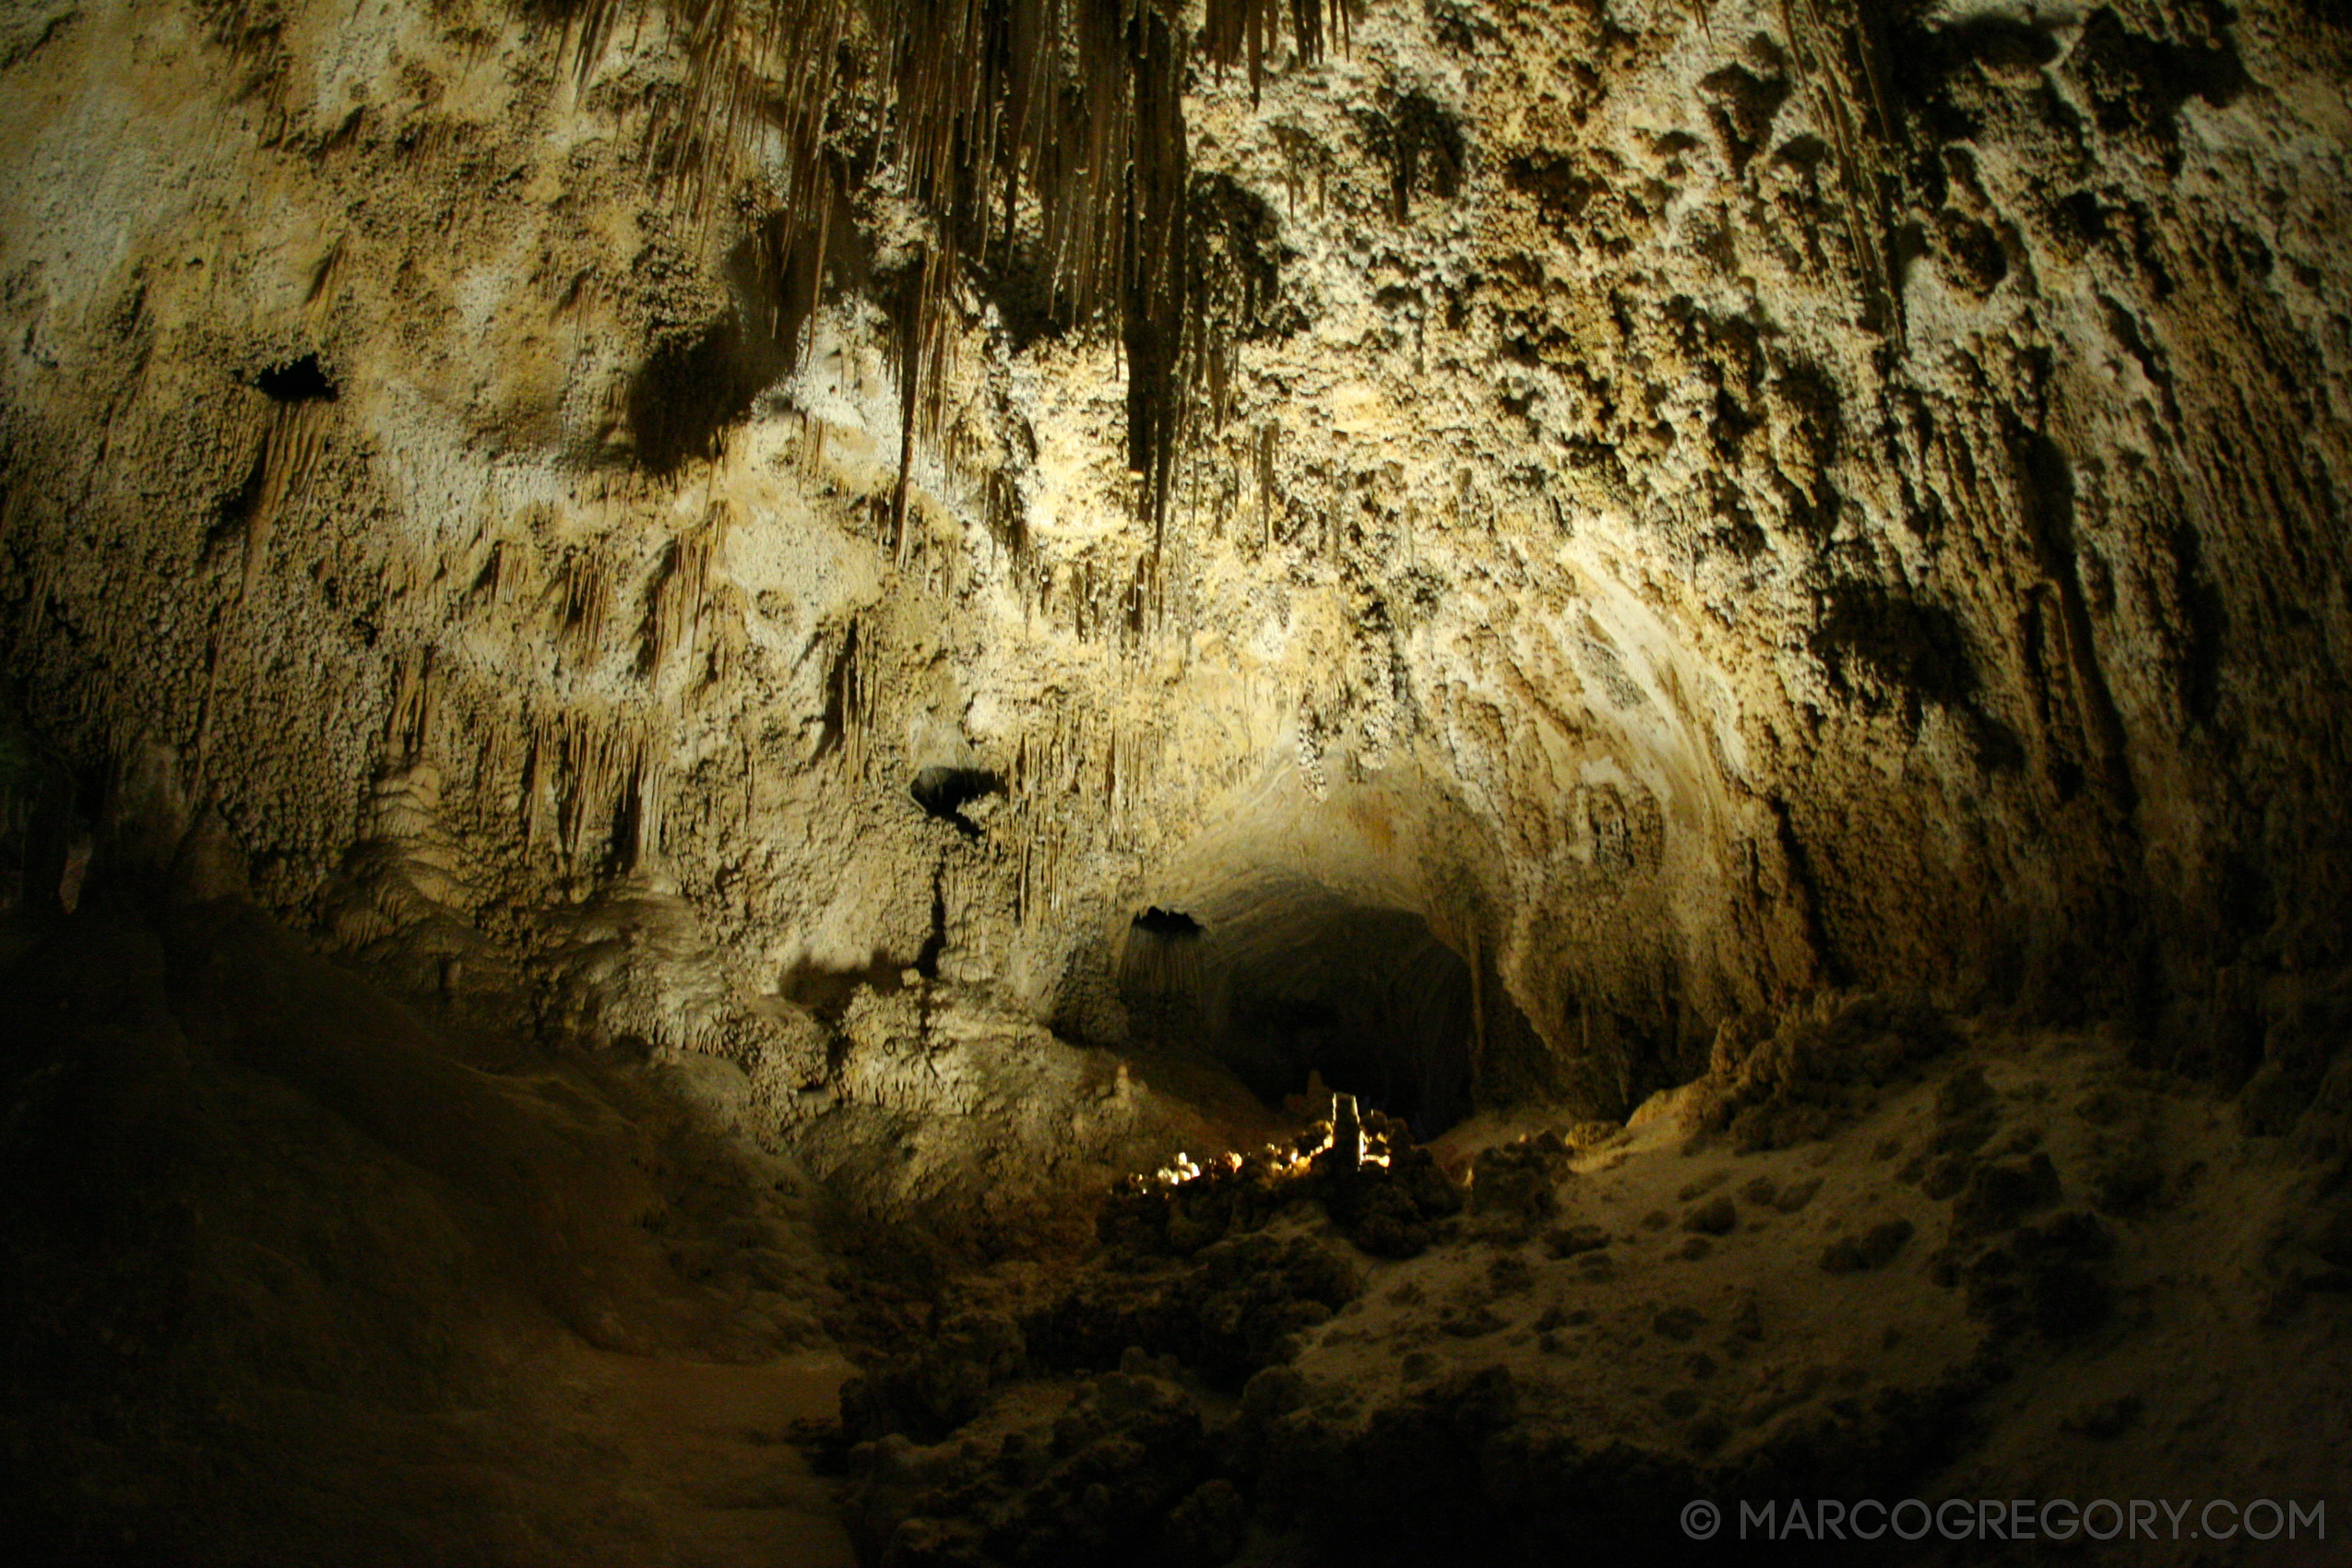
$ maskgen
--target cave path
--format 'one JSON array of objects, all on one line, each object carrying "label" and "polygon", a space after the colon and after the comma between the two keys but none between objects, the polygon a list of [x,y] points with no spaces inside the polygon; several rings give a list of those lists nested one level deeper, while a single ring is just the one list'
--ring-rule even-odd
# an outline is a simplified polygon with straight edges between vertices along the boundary
[{"label": "cave path", "polygon": [[601,1561],[667,1564],[678,1568],[834,1568],[856,1563],[829,1482],[813,1473],[803,1455],[787,1441],[792,1420],[832,1417],[850,1363],[832,1350],[803,1350],[765,1365],[732,1365],[608,1352],[567,1336],[543,1366],[542,1452],[593,1451],[602,1476],[622,1478],[631,1495],[608,1499],[624,1510],[633,1541],[596,1540],[590,1521],[581,1520],[585,1548]]}]

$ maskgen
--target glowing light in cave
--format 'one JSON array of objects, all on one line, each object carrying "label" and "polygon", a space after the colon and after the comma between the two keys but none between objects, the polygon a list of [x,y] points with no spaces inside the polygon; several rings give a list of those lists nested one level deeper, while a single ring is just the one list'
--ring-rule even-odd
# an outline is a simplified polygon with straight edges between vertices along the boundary
[{"label": "glowing light in cave", "polygon": [[[1170,1163],[1140,1180],[1165,1189],[1179,1187],[1206,1176],[1233,1178],[1254,1167],[1268,1181],[1279,1182],[1301,1178],[1313,1169],[1318,1158],[1338,1147],[1341,1129],[1357,1123],[1352,1111],[1352,1097],[1335,1097],[1335,1116],[1313,1123],[1298,1139],[1285,1143],[1268,1143],[1253,1154],[1229,1149],[1196,1161],[1185,1151],[1178,1151]],[[1356,1126],[1357,1166],[1390,1167],[1393,1157],[1390,1130],[1385,1126]],[[1350,1100],[1348,1111],[1340,1110],[1341,1099]]]}]

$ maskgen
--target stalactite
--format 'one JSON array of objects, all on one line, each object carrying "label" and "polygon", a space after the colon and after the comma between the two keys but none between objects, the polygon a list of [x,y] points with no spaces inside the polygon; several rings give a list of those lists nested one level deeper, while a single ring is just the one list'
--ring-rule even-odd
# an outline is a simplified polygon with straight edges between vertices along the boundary
[{"label": "stalactite", "polygon": [[591,742],[595,732],[576,719],[559,729],[557,736],[557,840],[565,861],[576,863],[591,801],[600,793],[609,764],[609,749]]},{"label": "stalactite", "polygon": [[321,315],[332,305],[346,261],[348,242],[339,239],[315,267],[305,298],[305,310],[314,317]]},{"label": "stalactite", "polygon": [[521,805],[519,788],[528,759],[527,731],[519,716],[500,692],[490,701],[450,680],[445,699],[436,705],[445,717],[442,724],[452,733],[441,745],[442,754],[463,762],[469,772],[459,782],[459,792],[479,807],[501,799],[511,799]]},{"label": "stalactite", "polygon": [[305,399],[277,406],[263,439],[258,463],[258,485],[246,512],[242,577],[237,601],[240,611],[250,600],[272,528],[280,509],[302,492],[325,444],[325,403]]},{"label": "stalactite", "polygon": [[485,553],[483,563],[469,592],[469,598],[493,608],[503,603],[503,592],[511,576],[507,564],[508,542],[505,540],[493,540]]},{"label": "stalactite", "polygon": [[945,392],[953,370],[955,340],[947,328],[943,305],[956,274],[957,259],[951,245],[928,245],[904,284],[892,340],[900,390],[901,442],[896,486],[891,504],[894,556],[900,570],[906,570],[912,528],[909,501],[912,468],[919,445],[935,447],[944,420]]},{"label": "stalactite", "polygon": [[606,856],[626,863],[635,853],[641,794],[648,780],[649,730],[641,716],[625,712],[608,716],[578,711],[550,717],[533,743],[536,767],[543,767],[555,800],[557,845],[567,864],[580,866],[585,848],[593,848],[592,827],[606,829]]},{"label": "stalactite", "polygon": [[[1056,705],[1017,736],[1007,772],[1011,802],[1001,828],[1014,885],[1015,923],[1025,926],[1066,908],[1073,890],[1070,867],[1096,863],[1103,854],[1134,853],[1144,841],[1139,828],[1161,802],[1170,738],[1160,724],[1125,710],[1108,712]],[[1092,802],[1092,809],[1073,809],[1073,802]]]},{"label": "stalactite", "polygon": [[221,667],[228,648],[242,630],[257,584],[269,537],[278,513],[302,493],[325,445],[326,413],[330,398],[304,398],[276,404],[261,434],[253,469],[241,503],[244,507],[241,569],[236,593],[225,615],[214,628],[208,647],[205,687],[199,702],[190,788],[200,791],[208,764],[211,742],[218,720]]},{"label": "stalactite", "polygon": [[[680,184],[691,212],[707,222],[770,127],[782,140],[780,212],[772,233],[778,255],[814,256],[792,308],[813,307],[837,194],[832,136],[846,87],[836,55],[854,30],[882,44],[889,148],[935,220],[914,291],[913,320],[901,327],[903,398],[914,410],[944,384],[926,356],[947,338],[941,324],[960,257],[980,260],[1015,244],[1016,221],[1027,221],[1054,310],[1071,324],[1115,323],[1128,378],[1129,466],[1142,477],[1137,511],[1159,532],[1195,398],[1220,422],[1229,403],[1232,359],[1221,333],[1188,344],[1202,267],[1187,244],[1192,187],[1182,101],[1190,49],[1177,0],[670,0],[689,59],[684,92],[657,103],[645,140],[647,165]],[[1347,34],[1352,0],[1212,0],[1199,46],[1217,67],[1246,64],[1255,90],[1287,12],[1299,59],[1311,63]],[[594,0],[566,26],[575,79],[588,80],[628,0]],[[909,447],[936,431],[909,421]],[[913,454],[901,451],[901,488]]]},{"label": "stalactite", "polygon": [[526,847],[535,846],[540,837],[541,801],[552,798],[555,749],[555,733],[552,717],[542,709],[529,714],[525,721],[525,739],[518,792],[520,798],[522,835]]},{"label": "stalactite", "polygon": [[1318,61],[1332,42],[1346,50],[1353,7],[1349,0],[1207,0],[1201,44],[1204,53],[1219,71],[1246,65],[1253,105],[1260,98],[1265,59],[1278,44],[1286,11],[1299,62],[1305,65]]},{"label": "stalactite", "polygon": [[990,470],[983,482],[982,517],[987,532],[1004,552],[1014,590],[1026,611],[1032,594],[1038,590],[1034,578],[1036,564],[1026,509],[1022,505],[1016,478],[1005,469]]},{"label": "stalactite", "polygon": [[1270,548],[1272,543],[1276,493],[1275,453],[1279,432],[1278,422],[1269,421],[1259,426],[1254,445],[1255,488],[1261,524],[1261,548]]},{"label": "stalactite", "polygon": [[[1879,316],[1888,336],[1899,344],[1903,337],[1900,280],[1880,238],[1884,220],[1881,190],[1885,169],[1876,143],[1891,140],[1896,129],[1870,38],[1862,35],[1859,17],[1851,27],[1834,26],[1824,16],[1821,0],[1781,0],[1782,20],[1796,74],[1832,147],[1845,195],[1842,215],[1869,312]],[[1844,59],[1849,52],[1862,62],[1865,92],[1858,96],[1847,84]],[[1866,97],[1875,122],[1876,139],[1866,134],[1854,107],[1857,96]]]},{"label": "stalactite", "polygon": [[633,871],[659,857],[663,828],[662,787],[666,771],[659,752],[650,744],[650,737],[642,732],[636,736],[628,782],[615,812],[614,852],[624,866]]},{"label": "stalactite", "polygon": [[1399,224],[1409,220],[1411,199],[1426,162],[1435,194],[1449,198],[1455,194],[1464,170],[1465,147],[1459,125],[1453,116],[1425,94],[1413,91],[1395,100],[1385,113],[1374,116],[1367,129],[1369,149],[1389,165],[1392,213]]},{"label": "stalactite", "polygon": [[829,668],[823,736],[816,754],[839,752],[844,770],[851,777],[861,777],[865,770],[869,712],[868,678],[865,668],[868,659],[861,623],[853,617],[845,626]]},{"label": "stalactite", "polygon": [[[687,45],[688,68],[684,92],[662,107],[647,127],[643,159],[650,170],[677,183],[692,214],[707,223],[748,159],[751,142],[768,125],[779,130],[786,156],[780,171],[785,209],[814,214],[823,171],[824,132],[835,101],[837,60],[852,21],[855,0],[673,0],[672,8]],[[585,84],[626,0],[593,0],[570,42],[576,76]]]},{"label": "stalactite", "polygon": [[612,601],[612,574],[610,563],[591,551],[576,551],[565,558],[557,575],[552,592],[555,629],[559,644],[582,663],[593,661],[600,651]]},{"label": "stalactite", "polygon": [[1177,28],[1150,9],[1139,7],[1130,24],[1130,54],[1136,99],[1131,134],[1126,278],[1123,296],[1123,339],[1128,357],[1129,469],[1143,478],[1142,511],[1152,529],[1155,545],[1161,540],[1183,422],[1182,351],[1193,282],[1189,254],[1190,182],[1182,108],[1183,54]]},{"label": "stalactite", "polygon": [[796,467],[804,480],[821,482],[829,429],[826,421],[804,412],[802,416],[801,439],[796,455]]},{"label": "stalactite", "polygon": [[670,547],[647,620],[642,664],[647,674],[658,679],[673,653],[683,647],[690,659],[709,601],[711,565],[726,519],[723,503],[702,524],[677,536]]},{"label": "stalactite", "polygon": [[389,706],[385,740],[387,754],[403,764],[424,752],[433,715],[433,651],[429,647],[406,652],[396,661],[394,695]]}]

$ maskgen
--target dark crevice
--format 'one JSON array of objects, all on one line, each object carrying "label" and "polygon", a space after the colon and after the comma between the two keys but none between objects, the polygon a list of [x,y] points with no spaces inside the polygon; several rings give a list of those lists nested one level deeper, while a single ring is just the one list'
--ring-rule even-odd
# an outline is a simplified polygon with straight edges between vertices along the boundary
[{"label": "dark crevice", "polygon": [[778,994],[782,999],[805,1009],[828,1024],[838,1024],[861,987],[884,994],[904,989],[902,968],[886,956],[876,956],[864,965],[834,967],[803,962],[786,971],[779,979]]},{"label": "dark crevice", "polygon": [[839,646],[828,666],[825,682],[826,706],[821,717],[819,741],[814,755],[822,758],[842,748],[859,707],[859,660],[860,627],[853,620],[845,630]]},{"label": "dark crevice", "polygon": [[207,561],[218,560],[232,549],[242,547],[252,517],[262,494],[267,472],[267,457],[266,445],[255,454],[240,486],[220,500],[214,522],[205,535],[204,551]]},{"label": "dark crevice", "polygon": [[2024,507],[2043,571],[2056,586],[2068,668],[2080,694],[2084,725],[2099,766],[2101,781],[2127,813],[2136,804],[2136,791],[2129,770],[2124,727],[2097,652],[2092,620],[2081,581],[2074,529],[2075,487],[2073,468],[2063,452],[2044,434],[2033,431],[2019,437],[2017,458]]},{"label": "dark crevice", "polygon": [[929,766],[918,772],[909,790],[915,802],[932,818],[949,823],[967,837],[979,838],[983,830],[965,814],[963,808],[984,797],[1004,792],[1004,782],[995,773],[984,769],[958,766]]},{"label": "dark crevice", "polygon": [[2182,683],[2185,710],[2194,721],[2211,723],[2218,705],[2220,668],[2229,623],[2226,605],[2204,563],[2201,541],[2195,529],[2184,523],[2173,531],[2176,597],[2181,608],[2184,678]]},{"label": "dark crevice", "polygon": [[1773,123],[1789,96],[1789,82],[1775,59],[1767,74],[1761,76],[1739,64],[1728,65],[1702,79],[1699,89],[1709,101],[1708,113],[1735,178],[1743,174],[1755,155],[1769,143]]},{"label": "dark crevice", "polygon": [[1388,168],[1393,215],[1400,222],[1409,220],[1412,196],[1421,189],[1449,201],[1456,195],[1467,166],[1467,146],[1458,120],[1430,98],[1418,92],[1398,98],[1387,112],[1364,114],[1360,122],[1366,148]]},{"label": "dark crevice", "polygon": [[336,400],[339,391],[322,366],[316,353],[309,353],[260,372],[252,384],[274,401],[285,405]]},{"label": "dark crevice", "polygon": [[688,463],[715,457],[727,429],[744,421],[762,393],[793,369],[826,272],[850,246],[849,222],[807,227],[770,216],[730,251],[722,272],[732,294],[729,308],[695,331],[675,335],[659,343],[631,383],[627,394],[628,422],[638,465],[658,475],[671,475]]},{"label": "dark crevice", "polygon": [[1202,923],[1193,916],[1179,910],[1163,909],[1154,905],[1134,917],[1131,922],[1133,928],[1164,938],[1197,937],[1204,930]]},{"label": "dark crevice", "polygon": [[939,973],[939,961],[948,944],[944,879],[944,862],[934,868],[932,876],[929,931],[912,966],[917,973],[927,980],[936,980]]}]

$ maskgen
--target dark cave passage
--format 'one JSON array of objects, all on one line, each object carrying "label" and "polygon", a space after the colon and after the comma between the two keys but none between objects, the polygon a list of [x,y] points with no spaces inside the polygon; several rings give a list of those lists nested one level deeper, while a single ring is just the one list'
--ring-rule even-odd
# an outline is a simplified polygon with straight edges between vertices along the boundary
[{"label": "dark cave passage", "polygon": [[1421,1137],[1431,1137],[1470,1114],[1483,1076],[1533,1039],[1532,1031],[1491,970],[1475,985],[1470,966],[1416,913],[1351,901],[1301,877],[1265,881],[1218,902],[1192,932],[1140,919],[1128,932],[1122,984],[1138,1030],[1167,1047],[1198,1049],[1218,1059],[1271,1108],[1308,1090],[1313,1080],[1411,1123]]}]

